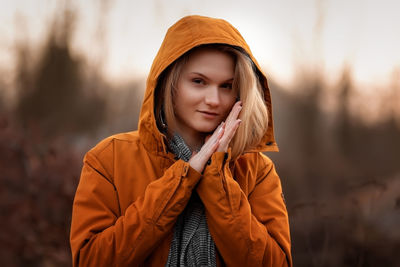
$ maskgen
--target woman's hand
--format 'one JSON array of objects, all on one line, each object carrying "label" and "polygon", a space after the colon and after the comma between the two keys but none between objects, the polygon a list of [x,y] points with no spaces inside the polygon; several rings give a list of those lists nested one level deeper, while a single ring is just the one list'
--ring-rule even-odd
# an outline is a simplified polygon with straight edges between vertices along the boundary
[{"label": "woman's hand", "polygon": [[190,166],[200,173],[203,171],[205,165],[211,156],[216,150],[219,147],[220,141],[224,133],[225,126],[225,122],[222,122],[210,137],[206,139],[206,141],[199,152],[193,152],[192,156],[189,161]]},{"label": "woman's hand", "polygon": [[219,143],[219,145],[217,149],[218,152],[227,152],[230,143],[235,134],[237,129],[242,121],[238,118],[240,112],[242,108],[242,103],[243,102],[240,101],[236,102],[227,118],[225,122],[225,128],[224,133]]},{"label": "woman's hand", "polygon": [[200,173],[203,171],[205,165],[213,153],[217,151],[220,152],[227,152],[230,143],[232,139],[235,134],[237,129],[241,122],[238,118],[240,112],[242,108],[242,101],[236,102],[226,120],[226,122],[222,122],[217,128],[212,135],[205,139],[205,143],[201,149],[198,153],[193,152],[191,159],[189,161],[190,166]]}]

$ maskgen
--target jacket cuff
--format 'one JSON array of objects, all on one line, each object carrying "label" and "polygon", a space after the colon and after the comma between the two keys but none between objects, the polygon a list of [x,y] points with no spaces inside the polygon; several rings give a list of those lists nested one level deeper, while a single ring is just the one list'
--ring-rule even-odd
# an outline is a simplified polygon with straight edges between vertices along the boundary
[{"label": "jacket cuff", "polygon": [[202,174],[197,171],[193,168],[192,168],[188,162],[184,162],[182,167],[181,176],[184,179],[189,179],[196,182],[193,184],[197,184],[197,183],[200,179]]},{"label": "jacket cuff", "polygon": [[227,152],[215,152],[213,153],[204,170],[204,174],[211,173],[220,172],[224,167],[226,162],[229,162],[231,159],[231,147],[230,149],[229,147]]}]

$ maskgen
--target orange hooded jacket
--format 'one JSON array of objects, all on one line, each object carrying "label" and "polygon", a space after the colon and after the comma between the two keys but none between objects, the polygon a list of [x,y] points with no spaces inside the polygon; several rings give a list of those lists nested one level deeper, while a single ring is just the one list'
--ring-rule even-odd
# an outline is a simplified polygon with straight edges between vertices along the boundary
[{"label": "orange hooded jacket", "polygon": [[[167,259],[173,234],[174,224],[190,198],[192,190],[196,190],[205,207],[209,229],[216,246],[218,266],[291,266],[290,238],[287,212],[282,196],[280,180],[270,159],[260,152],[267,151],[277,151],[273,130],[271,100],[266,78],[240,33],[224,20],[198,16],[189,16],[180,20],[169,29],[151,68],[141,111],[138,131],[114,135],[102,141],[85,155],[81,178],[74,198],[70,238],[74,266],[164,266]],[[260,72],[265,90],[265,98],[270,116],[269,127],[261,143],[254,149],[245,153],[237,159],[232,159],[221,152],[213,153],[210,163],[201,175],[186,162],[174,159],[174,155],[167,151],[164,137],[157,128],[154,113],[154,96],[157,79],[164,69],[187,51],[200,44],[221,43],[241,47],[248,53]]]}]

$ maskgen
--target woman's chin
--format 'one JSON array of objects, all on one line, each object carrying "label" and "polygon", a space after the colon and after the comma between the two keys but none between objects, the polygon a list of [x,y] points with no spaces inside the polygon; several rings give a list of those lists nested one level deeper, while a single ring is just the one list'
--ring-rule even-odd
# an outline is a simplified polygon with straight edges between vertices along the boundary
[{"label": "woman's chin", "polygon": [[208,126],[199,127],[198,126],[197,131],[203,133],[208,134],[212,134],[214,132],[218,125],[206,125]]}]

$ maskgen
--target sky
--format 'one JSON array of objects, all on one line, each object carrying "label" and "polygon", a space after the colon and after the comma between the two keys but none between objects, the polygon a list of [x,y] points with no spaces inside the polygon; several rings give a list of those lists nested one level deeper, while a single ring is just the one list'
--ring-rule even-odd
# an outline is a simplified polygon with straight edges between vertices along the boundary
[{"label": "sky", "polygon": [[[400,1],[392,0],[288,0],[273,1],[249,0],[244,1],[226,0],[159,0],[139,1],[127,0],[105,1],[85,0],[87,1],[70,1],[77,11],[76,29],[72,42],[75,53],[84,55],[92,65],[100,65],[105,77],[111,81],[124,81],[146,76],[159,47],[169,26],[185,15],[196,14],[226,19],[240,31],[250,46],[253,53],[268,75],[284,86],[291,86],[299,74],[298,68],[322,71],[329,82],[337,81],[344,66],[350,67],[355,80],[360,86],[371,87],[378,84],[388,84],[394,70],[400,68]],[[55,11],[63,7],[60,0],[16,0],[12,1],[0,0],[0,70],[13,70],[15,52],[13,51],[15,42],[21,38],[39,46],[46,35],[47,26],[52,20]],[[15,25],[24,25],[23,30]],[[101,23],[100,14],[105,17]]]}]

